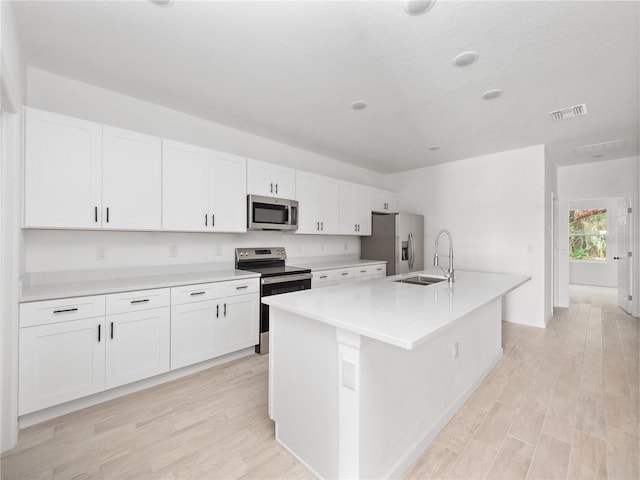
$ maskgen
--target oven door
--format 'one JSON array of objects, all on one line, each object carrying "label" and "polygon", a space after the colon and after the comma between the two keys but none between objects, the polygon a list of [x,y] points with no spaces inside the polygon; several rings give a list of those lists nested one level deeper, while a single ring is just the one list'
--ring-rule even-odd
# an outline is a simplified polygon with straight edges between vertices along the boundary
[{"label": "oven door", "polygon": [[[304,273],[302,274],[290,275],[275,277],[269,277],[261,279],[261,298],[263,297],[304,290],[311,288],[311,283],[312,273]],[[260,317],[260,344],[256,346],[256,352],[260,354],[265,354],[269,352],[268,331],[269,333],[269,306],[261,302]]]}]

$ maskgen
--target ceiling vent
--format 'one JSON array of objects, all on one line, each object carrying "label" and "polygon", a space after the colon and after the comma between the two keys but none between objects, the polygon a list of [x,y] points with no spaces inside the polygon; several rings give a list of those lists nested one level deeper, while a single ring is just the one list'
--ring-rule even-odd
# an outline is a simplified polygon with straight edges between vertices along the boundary
[{"label": "ceiling vent", "polygon": [[554,121],[566,120],[566,119],[575,117],[587,114],[587,108],[586,104],[582,104],[571,107],[565,108],[560,110],[549,112],[549,114]]},{"label": "ceiling vent", "polygon": [[611,141],[595,144],[581,146],[574,148],[574,154],[577,156],[591,156],[595,158],[599,158],[607,154],[608,154],[626,149],[626,139],[621,139],[619,140]]}]

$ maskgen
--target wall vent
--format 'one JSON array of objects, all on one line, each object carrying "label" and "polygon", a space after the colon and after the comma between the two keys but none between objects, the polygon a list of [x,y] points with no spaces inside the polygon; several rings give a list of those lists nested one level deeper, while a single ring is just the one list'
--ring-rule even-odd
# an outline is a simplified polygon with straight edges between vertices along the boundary
[{"label": "wall vent", "polygon": [[574,154],[577,156],[591,156],[595,158],[599,158],[607,154],[624,150],[626,147],[626,139],[622,139],[618,140],[600,143],[580,146],[574,148]]},{"label": "wall vent", "polygon": [[553,121],[557,121],[564,120],[575,117],[587,114],[587,108],[586,104],[582,104],[571,107],[569,107],[555,111],[549,112],[549,114]]}]

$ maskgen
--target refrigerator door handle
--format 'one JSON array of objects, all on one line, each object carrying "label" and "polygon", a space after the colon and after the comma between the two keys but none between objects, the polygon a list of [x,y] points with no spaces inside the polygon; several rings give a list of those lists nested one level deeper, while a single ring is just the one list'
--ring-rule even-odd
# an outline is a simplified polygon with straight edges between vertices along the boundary
[{"label": "refrigerator door handle", "polygon": [[409,234],[410,248],[411,253],[410,258],[410,270],[413,270],[414,265],[415,261],[415,241],[412,233]]},{"label": "refrigerator door handle", "polygon": [[412,235],[413,234],[409,233],[408,240],[408,263],[409,271],[411,271],[413,266],[413,248]]}]

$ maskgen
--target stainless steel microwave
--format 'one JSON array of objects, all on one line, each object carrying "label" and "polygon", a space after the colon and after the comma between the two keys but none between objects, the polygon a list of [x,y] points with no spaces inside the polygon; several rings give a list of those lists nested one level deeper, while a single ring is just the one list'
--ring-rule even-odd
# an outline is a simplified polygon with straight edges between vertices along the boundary
[{"label": "stainless steel microwave", "polygon": [[292,231],[298,229],[298,202],[294,200],[284,199],[253,195],[247,195],[247,228],[250,230],[283,230]]}]

